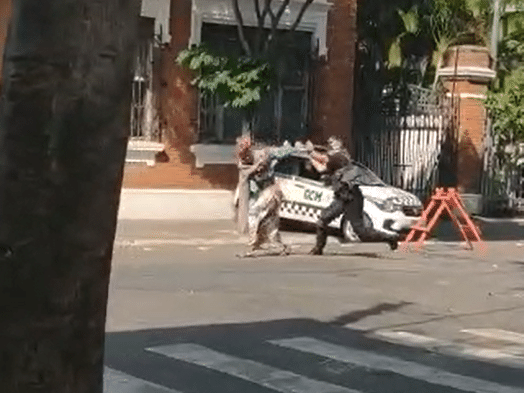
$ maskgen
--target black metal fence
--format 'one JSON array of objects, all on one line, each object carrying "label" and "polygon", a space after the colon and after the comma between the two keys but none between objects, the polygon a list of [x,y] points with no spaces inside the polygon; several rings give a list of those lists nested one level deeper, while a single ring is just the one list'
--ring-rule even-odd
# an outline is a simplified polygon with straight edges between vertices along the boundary
[{"label": "black metal fence", "polygon": [[411,95],[406,105],[401,105],[400,100],[390,99],[388,106],[377,112],[377,116],[381,116],[381,128],[364,133],[360,133],[356,151],[358,160],[366,165],[380,176],[387,183],[413,193],[423,200],[427,198],[438,183],[443,169],[443,165],[453,166],[456,149],[455,137],[458,110],[451,100],[442,95],[436,95],[432,90],[410,86]]},{"label": "black metal fence", "polygon": [[[510,165],[505,165],[496,150],[496,141],[490,135],[486,141],[482,182],[482,192],[484,199],[484,212],[489,215],[503,216],[519,214],[520,215],[524,214],[524,159],[518,159]],[[524,144],[518,147],[521,152],[524,151]]]}]

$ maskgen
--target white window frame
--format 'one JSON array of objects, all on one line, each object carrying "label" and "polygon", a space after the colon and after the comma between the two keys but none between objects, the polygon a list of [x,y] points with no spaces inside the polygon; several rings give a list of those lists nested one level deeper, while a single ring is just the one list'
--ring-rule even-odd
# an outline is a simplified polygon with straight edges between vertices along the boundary
[{"label": "white window frame", "polygon": [[[192,4],[190,45],[199,44],[201,40],[202,23],[210,23],[236,25],[236,19],[231,4],[231,0],[192,0]],[[296,30],[312,32],[313,45],[318,44],[319,56],[327,56],[328,51],[327,44],[327,30],[328,12],[332,4],[326,0],[315,0],[308,8],[304,14],[302,19]],[[296,19],[297,14],[300,10],[304,0],[293,0],[289,5],[280,22],[279,27],[281,29],[289,28]],[[252,0],[240,0],[239,2],[245,26],[255,27],[258,25]],[[282,2],[280,1],[275,1],[273,7],[276,11]],[[270,22],[268,17],[266,20],[266,27],[270,27]]]},{"label": "white window frame", "polygon": [[153,18],[155,19],[155,35],[160,44],[166,44],[171,41],[171,37],[169,29],[170,13],[170,0],[142,0],[141,9],[141,16]]}]

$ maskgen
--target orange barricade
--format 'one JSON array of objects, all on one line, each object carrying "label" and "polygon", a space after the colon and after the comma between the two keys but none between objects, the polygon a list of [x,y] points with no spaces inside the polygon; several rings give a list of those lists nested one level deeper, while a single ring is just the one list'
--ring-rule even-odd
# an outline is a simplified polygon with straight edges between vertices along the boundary
[{"label": "orange barricade", "polygon": [[461,198],[455,188],[437,188],[428,205],[424,210],[419,220],[411,229],[405,240],[401,245],[401,249],[406,250],[409,243],[414,243],[417,250],[429,236],[431,232],[437,224],[443,213],[447,212],[449,216],[459,231],[462,237],[467,243],[470,249],[473,249],[472,240],[478,242],[481,247],[484,248],[484,244],[481,238],[480,231],[466,212]]}]

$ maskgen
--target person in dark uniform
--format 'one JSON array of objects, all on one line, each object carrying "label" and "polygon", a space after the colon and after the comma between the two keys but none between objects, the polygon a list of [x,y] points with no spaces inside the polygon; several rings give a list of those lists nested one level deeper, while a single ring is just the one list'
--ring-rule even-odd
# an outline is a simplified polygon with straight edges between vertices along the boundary
[{"label": "person in dark uniform", "polygon": [[338,217],[343,214],[349,219],[354,231],[362,242],[387,242],[392,250],[396,249],[398,245],[398,235],[390,235],[377,231],[371,227],[367,227],[364,223],[363,214],[363,205],[364,199],[358,184],[355,181],[357,177],[356,174],[357,167],[352,164],[349,154],[343,148],[331,149],[327,154],[319,153],[314,151],[310,152],[310,158],[312,163],[318,171],[327,175],[330,183],[334,191],[334,198],[331,204],[322,212],[317,225],[317,229],[316,244],[309,254],[316,255],[321,255],[326,244],[329,223]]}]

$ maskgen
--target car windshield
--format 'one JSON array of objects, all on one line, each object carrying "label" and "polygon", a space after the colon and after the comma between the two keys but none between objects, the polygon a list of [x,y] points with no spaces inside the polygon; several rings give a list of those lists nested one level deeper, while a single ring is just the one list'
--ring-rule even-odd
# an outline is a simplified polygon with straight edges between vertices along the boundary
[{"label": "car windshield", "polygon": [[[320,173],[317,172],[307,159],[302,156],[290,156],[279,161],[275,167],[275,172],[288,175],[297,176],[313,180],[320,180]],[[358,185],[371,186],[387,186],[373,171],[361,164],[355,161],[352,161],[353,167],[349,174],[351,181]]]},{"label": "car windshield", "polygon": [[386,186],[386,184],[373,172],[368,168],[358,162],[352,161],[353,167],[350,171],[350,178],[352,182],[359,185],[370,186]]},{"label": "car windshield", "polygon": [[291,156],[283,159],[278,162],[275,167],[275,172],[282,174],[301,177],[316,181],[320,180],[321,175],[315,169],[309,161],[303,157],[297,156]]}]

